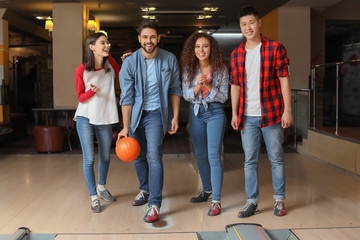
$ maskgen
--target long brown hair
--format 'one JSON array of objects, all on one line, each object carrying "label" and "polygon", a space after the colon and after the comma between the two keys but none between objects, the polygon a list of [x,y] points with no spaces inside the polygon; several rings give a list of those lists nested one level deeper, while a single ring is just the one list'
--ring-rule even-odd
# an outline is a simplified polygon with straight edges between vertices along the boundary
[{"label": "long brown hair", "polygon": [[[89,35],[86,40],[86,52],[83,64],[86,70],[91,71],[95,71],[95,65],[94,54],[92,50],[90,49],[89,45],[94,45],[98,38],[99,38],[102,36],[106,36],[104,33],[98,32]],[[108,62],[108,57],[104,57],[103,61],[102,66],[106,73],[110,71],[109,65]]]},{"label": "long brown hair", "polygon": [[182,73],[186,72],[187,76],[187,80],[184,80],[186,84],[190,85],[194,77],[196,71],[198,67],[198,60],[195,54],[195,45],[196,41],[200,38],[205,38],[209,40],[210,44],[210,52],[209,61],[213,71],[221,71],[222,68],[225,62],[222,52],[218,43],[210,34],[196,32],[189,36],[184,45],[180,61],[181,63],[181,69]]}]

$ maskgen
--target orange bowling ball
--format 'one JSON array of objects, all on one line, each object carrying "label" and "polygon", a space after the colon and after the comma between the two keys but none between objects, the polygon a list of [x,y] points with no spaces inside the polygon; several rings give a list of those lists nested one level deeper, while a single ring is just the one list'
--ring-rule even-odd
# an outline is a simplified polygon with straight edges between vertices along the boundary
[{"label": "orange bowling ball", "polygon": [[115,149],[116,153],[120,160],[128,162],[135,160],[139,155],[140,153],[140,145],[137,140],[131,137],[126,137],[128,138],[122,138],[116,143],[116,147]]}]

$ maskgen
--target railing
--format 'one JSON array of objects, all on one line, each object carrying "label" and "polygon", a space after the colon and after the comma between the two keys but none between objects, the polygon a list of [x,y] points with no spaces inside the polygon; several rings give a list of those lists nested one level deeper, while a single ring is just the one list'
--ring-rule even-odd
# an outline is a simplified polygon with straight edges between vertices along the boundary
[{"label": "railing", "polygon": [[[303,115],[305,115],[306,121],[306,125],[304,129],[305,132],[308,127],[309,127],[310,121],[310,108],[311,94],[312,90],[310,89],[291,89],[293,96],[293,115],[294,123],[293,121],[294,129],[294,145],[293,147],[296,151],[297,147],[298,127],[298,97],[299,93],[301,95],[305,94],[307,95],[306,97],[307,103],[305,103],[306,109],[306,111],[302,111],[299,113],[301,114],[303,119]],[[303,132],[301,136],[305,135]]]},{"label": "railing", "polygon": [[360,126],[360,59],[356,59],[348,62],[338,62],[312,66],[311,75],[312,88],[313,92],[312,103],[312,128],[321,130],[328,129],[336,135],[339,135],[339,124],[341,123],[345,126],[356,127]]}]

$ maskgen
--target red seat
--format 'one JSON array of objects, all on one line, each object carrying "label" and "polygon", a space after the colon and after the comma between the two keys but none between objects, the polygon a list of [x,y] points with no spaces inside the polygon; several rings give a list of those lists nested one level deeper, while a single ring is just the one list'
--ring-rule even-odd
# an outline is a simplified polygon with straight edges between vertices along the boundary
[{"label": "red seat", "polygon": [[65,128],[61,126],[35,126],[34,129],[34,142],[35,150],[38,152],[59,152],[64,150],[65,130]]}]

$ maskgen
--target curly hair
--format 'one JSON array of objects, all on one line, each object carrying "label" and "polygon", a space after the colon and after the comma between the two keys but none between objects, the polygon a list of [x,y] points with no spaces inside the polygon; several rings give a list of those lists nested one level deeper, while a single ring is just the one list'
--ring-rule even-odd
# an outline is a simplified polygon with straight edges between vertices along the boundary
[{"label": "curly hair", "polygon": [[181,65],[181,72],[186,73],[186,77],[184,80],[186,84],[190,85],[194,77],[196,71],[198,67],[198,60],[195,54],[195,45],[196,41],[200,38],[207,38],[210,42],[210,54],[209,58],[210,64],[212,68],[212,71],[220,71],[225,63],[225,61],[222,52],[218,43],[210,34],[196,32],[189,36],[184,45],[182,52],[180,61]]}]

